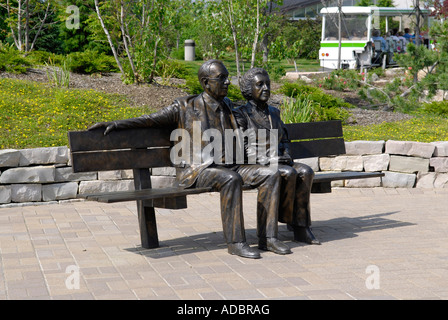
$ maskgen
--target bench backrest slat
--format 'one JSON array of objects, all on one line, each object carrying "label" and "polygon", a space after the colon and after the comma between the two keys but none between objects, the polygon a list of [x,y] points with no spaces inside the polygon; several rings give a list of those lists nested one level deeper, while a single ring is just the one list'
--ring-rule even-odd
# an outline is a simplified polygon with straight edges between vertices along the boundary
[{"label": "bench backrest slat", "polygon": [[170,148],[154,148],[152,149],[115,150],[109,151],[72,152],[72,162],[73,172],[107,171],[108,170],[139,169],[157,167],[167,167],[172,166],[170,159]]},{"label": "bench backrest slat", "polygon": [[102,150],[125,149],[171,146],[170,140],[170,130],[150,128],[138,128],[134,129],[130,129],[113,131],[104,137],[104,129],[100,129],[89,131],[77,131],[68,133],[70,148],[72,152],[83,151],[97,151]]},{"label": "bench backrest slat", "polygon": [[339,138],[343,136],[342,126],[341,122],[337,120],[328,121],[305,123],[299,123],[287,124],[285,125],[287,129],[289,138],[291,141],[298,140],[312,139],[329,138]]},{"label": "bench backrest slat", "polygon": [[345,154],[345,144],[343,138],[337,138],[335,139],[329,139],[306,141],[292,142],[290,145],[290,154],[293,159],[297,159],[315,157],[319,157],[332,156],[336,155]]},{"label": "bench backrest slat", "polygon": [[292,142],[290,146],[290,153],[293,159],[330,156],[344,154],[346,153],[344,140],[342,139],[343,133],[341,121],[335,120],[333,121],[329,121],[306,123],[302,123],[286,124],[289,138]]}]

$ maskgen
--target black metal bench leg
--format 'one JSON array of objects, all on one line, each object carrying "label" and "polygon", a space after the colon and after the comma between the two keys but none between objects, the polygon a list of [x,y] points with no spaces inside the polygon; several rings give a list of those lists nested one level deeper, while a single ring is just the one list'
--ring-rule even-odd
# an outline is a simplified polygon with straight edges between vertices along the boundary
[{"label": "black metal bench leg", "polygon": [[149,207],[144,205],[143,201],[137,201],[138,216],[140,232],[141,242],[142,247],[147,249],[159,247],[159,243],[157,229],[155,213],[154,207]]}]

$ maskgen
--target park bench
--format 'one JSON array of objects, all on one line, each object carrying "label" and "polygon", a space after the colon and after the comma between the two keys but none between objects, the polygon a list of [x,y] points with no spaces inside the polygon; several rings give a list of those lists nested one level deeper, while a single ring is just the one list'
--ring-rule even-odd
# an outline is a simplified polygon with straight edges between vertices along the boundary
[{"label": "park bench", "polygon": [[[170,149],[172,145],[170,138],[170,131],[166,129],[146,128],[138,128],[111,132],[104,137],[102,129],[87,131],[74,131],[68,133],[73,172],[86,172],[133,169],[134,186],[136,190],[93,194],[81,194],[77,197],[107,203],[126,201],[137,201],[138,216],[142,248],[155,248],[159,246],[155,213],[154,208],[179,209],[187,208],[186,196],[199,193],[212,192],[211,188],[182,188],[174,186],[167,188],[151,188],[151,168],[174,166],[170,159]],[[324,122],[286,124],[292,143],[290,153],[294,159],[340,155],[345,153],[345,146],[342,134],[342,126],[340,121],[328,121]],[[331,192],[331,182],[336,180],[357,179],[384,176],[382,172],[348,172],[324,173],[318,172],[314,179],[312,192]]]}]

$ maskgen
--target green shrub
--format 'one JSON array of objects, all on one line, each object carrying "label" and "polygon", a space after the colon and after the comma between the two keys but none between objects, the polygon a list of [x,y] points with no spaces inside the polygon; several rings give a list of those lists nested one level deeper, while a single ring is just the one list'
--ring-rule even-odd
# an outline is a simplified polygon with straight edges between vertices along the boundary
[{"label": "green shrub", "polygon": [[189,72],[185,64],[184,64],[177,60],[169,59],[162,59],[164,60],[159,60],[156,67],[156,75],[162,77],[162,78],[169,77],[184,79],[189,75]]},{"label": "green shrub", "polygon": [[177,48],[179,49],[173,49],[170,54],[170,57],[174,59],[183,60],[184,60],[185,53],[185,49],[182,47]]},{"label": "green shrub", "polygon": [[277,92],[282,93],[289,97],[295,98],[303,94],[308,95],[308,98],[313,101],[319,103],[321,107],[326,108],[330,108],[334,107],[339,108],[352,108],[353,106],[342,99],[337,97],[332,96],[324,92],[320,89],[315,87],[299,83],[285,83]]},{"label": "green shrub", "polygon": [[303,93],[305,93],[310,94],[321,90],[315,87],[311,86],[301,83],[293,83],[287,82],[282,85],[278,91],[278,93],[281,93],[289,97],[294,97]]},{"label": "green shrub", "polygon": [[262,65],[262,66],[268,73],[271,79],[277,81],[286,74],[285,68],[282,66],[278,64],[270,63],[269,62]]},{"label": "green shrub", "polygon": [[318,85],[326,89],[333,90],[341,91],[348,90],[352,90],[361,86],[361,82],[364,78],[364,73],[358,73],[357,70],[340,69],[333,71],[327,76],[318,81]]},{"label": "green shrub", "polygon": [[316,102],[317,102],[324,108],[353,108],[353,105],[344,101],[343,99],[329,95],[320,90],[317,91],[309,94],[309,98]]},{"label": "green shrub", "polygon": [[289,101],[285,100],[281,107],[281,116],[284,123],[289,123],[311,122],[315,121],[317,115],[316,110],[319,106],[305,95],[301,95],[294,99],[289,99]]},{"label": "green shrub", "polygon": [[27,71],[27,67],[32,65],[27,58],[23,57],[21,53],[12,46],[14,45],[8,45],[0,43],[0,71],[15,73],[24,73]]},{"label": "green shrub", "polygon": [[282,118],[285,123],[308,122],[312,122],[334,120],[341,120],[344,124],[350,115],[350,113],[345,109],[340,107],[324,105],[315,98],[313,94],[301,93],[290,99],[289,102],[285,101],[280,108],[282,111]]},{"label": "green shrub", "polygon": [[93,50],[87,50],[83,52],[74,52],[68,55],[68,68],[71,72],[85,74],[89,74],[107,72],[117,72],[118,70],[114,57],[106,55],[105,53],[99,53]]},{"label": "green shrub", "polygon": [[186,89],[188,93],[192,95],[197,94],[199,94],[204,91],[197,77],[191,76],[190,76],[186,78]]},{"label": "green shrub", "polygon": [[30,62],[34,65],[43,65],[50,64],[60,66],[62,66],[63,62],[65,58],[63,55],[59,55],[54,53],[52,53],[45,51],[31,51],[28,55],[27,57]]},{"label": "green shrub", "polygon": [[429,114],[433,114],[445,117],[448,117],[448,101],[435,101],[433,102],[424,104],[422,107],[422,112]]}]

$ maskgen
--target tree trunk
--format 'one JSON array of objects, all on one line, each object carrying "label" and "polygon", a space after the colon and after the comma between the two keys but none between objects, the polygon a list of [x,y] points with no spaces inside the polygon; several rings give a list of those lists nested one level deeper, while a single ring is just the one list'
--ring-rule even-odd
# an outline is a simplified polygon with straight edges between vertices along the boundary
[{"label": "tree trunk", "polygon": [[120,6],[121,6],[120,11],[120,28],[122,33],[123,41],[128,59],[131,67],[132,73],[133,71],[134,82],[139,82],[139,77],[138,73],[137,73],[134,65],[133,58],[129,49],[128,41],[127,38],[127,34],[125,30],[124,17],[124,6],[123,1],[121,1]]},{"label": "tree trunk", "polygon": [[[30,48],[29,47],[29,51],[32,51],[34,48],[35,43],[37,39],[41,32],[46,20],[47,19],[50,8],[50,1],[48,0],[47,5],[46,12],[45,10],[45,15],[39,27],[38,31],[37,31]],[[28,33],[27,36],[28,37],[29,37]]]},{"label": "tree trunk", "polygon": [[95,3],[95,7],[98,18],[105,33],[112,51],[117,64],[123,76],[125,74],[122,66],[120,61],[116,50],[109,32],[105,25],[99,10],[99,2],[100,1],[96,0],[93,2]]},{"label": "tree trunk", "polygon": [[258,41],[260,30],[259,24],[260,13],[259,4],[259,0],[257,0],[257,10],[256,27],[253,45],[252,50],[251,64],[251,68],[253,68],[255,63],[256,52]]},{"label": "tree trunk", "polygon": [[239,61],[238,45],[237,34],[236,29],[233,22],[233,4],[232,0],[228,0],[229,14],[230,25],[231,27],[234,42],[235,52],[235,59],[236,63],[237,73],[238,82],[240,81],[241,75]]},{"label": "tree trunk", "polygon": [[[25,42],[25,46],[24,51],[27,52],[28,52],[29,48],[29,35],[30,37],[29,30],[30,17],[29,6],[29,0],[26,0],[25,3]],[[48,3],[49,5],[49,2]]]}]

